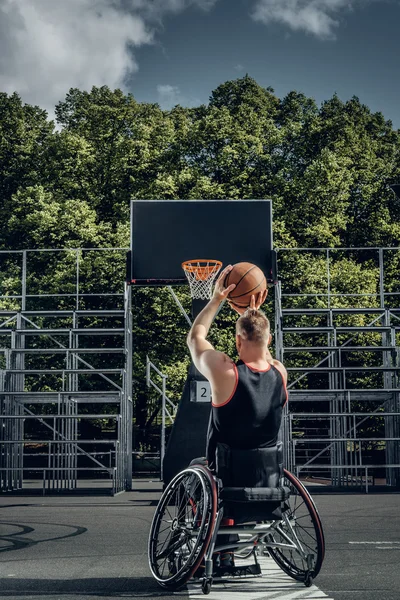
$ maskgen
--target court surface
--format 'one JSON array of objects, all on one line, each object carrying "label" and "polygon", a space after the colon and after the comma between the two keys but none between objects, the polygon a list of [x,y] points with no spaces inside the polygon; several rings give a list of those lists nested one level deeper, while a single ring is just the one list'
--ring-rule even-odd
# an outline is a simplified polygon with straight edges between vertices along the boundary
[{"label": "court surface", "polygon": [[[121,598],[203,598],[199,586],[190,583],[189,588],[174,594],[164,591],[153,581],[147,565],[147,536],[161,487],[159,482],[135,481],[137,491],[114,496],[0,496],[0,599],[51,600],[103,600]],[[359,600],[400,600],[400,495],[338,495],[315,495],[324,526],[327,546],[325,561],[315,586],[307,589],[282,573],[269,558],[262,559],[263,577],[216,582],[208,599],[213,600],[309,599]]]}]

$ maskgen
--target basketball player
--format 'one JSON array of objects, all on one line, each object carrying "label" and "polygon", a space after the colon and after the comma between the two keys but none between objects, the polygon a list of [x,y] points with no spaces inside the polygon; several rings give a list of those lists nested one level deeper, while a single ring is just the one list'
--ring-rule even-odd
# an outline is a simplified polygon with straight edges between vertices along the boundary
[{"label": "basketball player", "polygon": [[195,319],[187,338],[188,345],[195,367],[210,381],[212,393],[212,415],[210,426],[207,456],[211,469],[214,465],[214,450],[217,442],[225,443],[229,446],[244,449],[275,446],[281,422],[282,409],[287,399],[287,372],[282,364],[273,358],[268,348],[271,341],[269,320],[259,308],[265,300],[268,290],[252,298],[249,310],[231,305],[241,316],[236,323],[236,343],[239,359],[237,363],[222,352],[216,351],[207,338],[210,327],[220,305],[234,288],[235,283],[224,289],[223,283],[227,273],[234,268],[230,265],[223,270],[216,283],[212,299]]},{"label": "basketball player", "polygon": [[[212,299],[195,319],[187,338],[187,342],[194,365],[210,381],[212,394],[212,404],[207,445],[207,457],[210,468],[215,468],[215,452],[218,441],[234,448],[245,449],[275,446],[281,422],[282,409],[287,400],[287,371],[281,363],[273,358],[268,348],[271,341],[270,326],[268,319],[259,308],[265,301],[267,290],[251,298],[250,309],[240,308],[230,304],[241,316],[236,323],[236,343],[239,359],[237,363],[222,352],[216,351],[207,338],[210,327],[220,305],[235,287],[235,283],[224,289],[224,279],[233,268],[230,264],[222,272],[216,283]],[[221,566],[233,566],[233,555],[221,560]]]}]

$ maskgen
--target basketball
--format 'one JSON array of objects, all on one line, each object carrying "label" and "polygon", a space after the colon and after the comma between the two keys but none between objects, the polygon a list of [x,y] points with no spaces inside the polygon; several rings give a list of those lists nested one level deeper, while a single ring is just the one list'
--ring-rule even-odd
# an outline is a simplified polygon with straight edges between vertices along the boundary
[{"label": "basketball", "polygon": [[231,303],[241,308],[245,308],[250,305],[251,297],[252,295],[256,295],[263,291],[267,288],[266,279],[261,269],[255,265],[247,262],[241,262],[234,265],[232,270],[227,275],[224,282],[225,288],[232,284],[236,284],[236,287],[229,293],[228,298]]}]

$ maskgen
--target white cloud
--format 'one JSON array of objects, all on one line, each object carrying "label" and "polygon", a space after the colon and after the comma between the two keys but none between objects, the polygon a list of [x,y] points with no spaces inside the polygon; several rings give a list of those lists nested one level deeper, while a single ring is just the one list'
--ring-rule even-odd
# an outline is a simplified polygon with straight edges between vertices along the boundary
[{"label": "white cloud", "polygon": [[175,106],[179,104],[179,105],[189,107],[196,106],[200,104],[200,100],[194,97],[190,97],[183,95],[179,87],[168,84],[159,84],[157,86],[158,102],[163,110],[167,110],[171,109]]},{"label": "white cloud", "polygon": [[111,88],[123,87],[127,77],[137,71],[138,67],[134,54],[134,49],[143,45],[153,43],[156,34],[155,27],[166,13],[178,13],[190,7],[209,11],[218,0],[0,0],[0,91],[10,93],[17,91],[25,102],[39,105],[54,116],[54,105],[63,98],[71,87],[90,90],[92,86],[107,85]]},{"label": "white cloud", "polygon": [[163,85],[157,85],[157,91],[159,98],[159,103],[163,109],[169,109],[176,105],[181,103],[181,92],[178,86],[174,86],[167,84]]},{"label": "white cloud", "polygon": [[234,66],[234,70],[239,71],[237,72],[244,71],[244,66],[240,63],[239,63]]},{"label": "white cloud", "polygon": [[207,11],[211,9],[216,4],[217,0],[153,0],[150,3],[149,0],[136,0],[140,3],[145,5],[150,11],[158,14],[162,12],[179,12],[191,6],[194,6],[203,10]]},{"label": "white cloud", "polygon": [[340,17],[347,11],[352,10],[355,5],[364,4],[372,0],[257,0],[252,15],[254,20],[267,24],[275,22],[285,25],[295,31],[301,30],[323,39],[331,39],[335,37],[335,30],[338,26],[340,22]]},{"label": "white cloud", "polygon": [[199,8],[206,11],[211,10],[218,0],[122,0],[123,5],[127,8],[132,8],[148,15],[159,15],[166,12],[178,13],[192,6]]}]

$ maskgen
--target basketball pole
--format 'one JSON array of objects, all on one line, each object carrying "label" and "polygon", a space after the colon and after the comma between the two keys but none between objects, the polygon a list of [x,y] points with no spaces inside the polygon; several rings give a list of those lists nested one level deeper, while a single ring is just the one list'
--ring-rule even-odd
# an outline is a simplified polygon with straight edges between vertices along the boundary
[{"label": "basketball pole", "polygon": [[[208,390],[209,383],[191,361],[186,380],[174,422],[165,451],[164,459],[162,467],[163,479],[165,486],[176,473],[187,467],[192,459],[205,455],[207,434],[211,405],[211,401],[198,401],[198,387],[204,385]],[[193,320],[208,303],[209,299],[192,299],[192,316]]]}]

